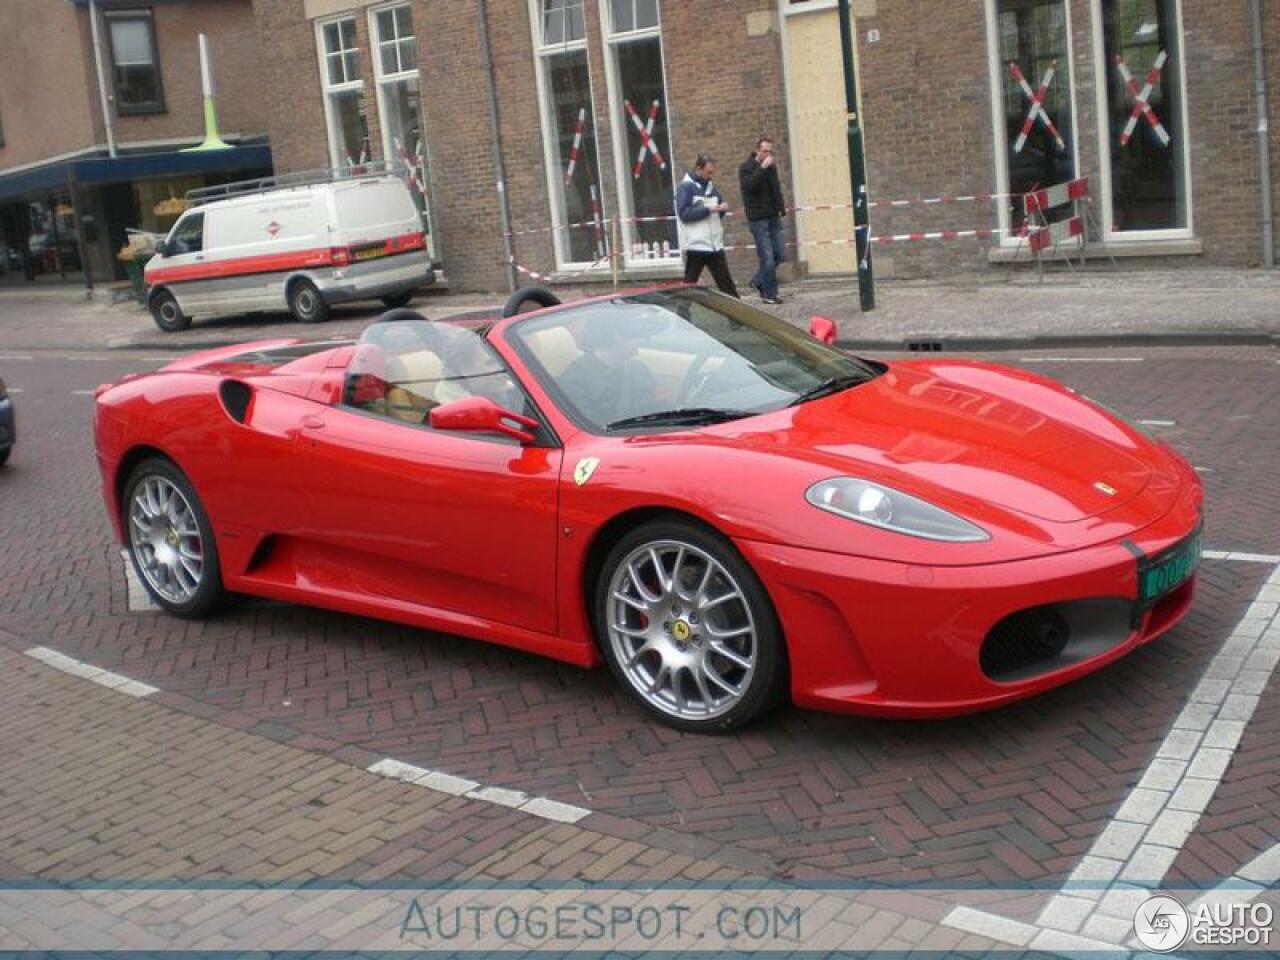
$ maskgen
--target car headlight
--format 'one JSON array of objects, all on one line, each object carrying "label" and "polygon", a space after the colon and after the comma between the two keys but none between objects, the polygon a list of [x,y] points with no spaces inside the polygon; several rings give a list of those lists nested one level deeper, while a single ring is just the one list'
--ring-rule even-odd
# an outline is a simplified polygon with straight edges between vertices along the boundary
[{"label": "car headlight", "polygon": [[882,485],[852,477],[837,477],[813,484],[806,492],[806,500],[819,509],[882,529],[930,540],[953,542],[975,542],[989,540],[989,534],[981,528],[958,516],[920,499]]}]

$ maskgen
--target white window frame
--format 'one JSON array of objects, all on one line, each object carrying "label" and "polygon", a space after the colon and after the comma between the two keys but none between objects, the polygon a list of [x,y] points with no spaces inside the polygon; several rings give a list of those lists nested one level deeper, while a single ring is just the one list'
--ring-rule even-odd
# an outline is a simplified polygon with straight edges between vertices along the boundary
[{"label": "white window frame", "polygon": [[[1115,231],[1112,198],[1112,149],[1107,97],[1110,64],[1106,63],[1106,57],[1101,0],[1090,0],[1094,54],[1096,101],[1099,147],[1099,181],[1102,239],[1109,244],[1145,243],[1155,241],[1175,241],[1192,239],[1194,235],[1193,183],[1191,172],[1190,133],[1186,73],[1186,33],[1184,27],[1182,0],[1174,0],[1180,62],[1176,64],[1179,77],[1179,131],[1182,141],[1183,173],[1186,201],[1187,226],[1183,228]],[[1140,121],[1138,130],[1145,135],[1145,121]]]},{"label": "white window frame", "polygon": [[[416,21],[413,25],[414,29],[415,60],[412,68],[392,73],[384,73],[381,52],[383,42],[377,22],[377,14],[401,8],[408,8],[412,18],[412,3],[401,1],[371,7],[366,16],[375,83],[375,97],[378,114],[384,160],[390,169],[397,169],[402,160],[394,147],[390,125],[387,121],[388,111],[388,99],[384,89],[388,84],[406,80],[417,80],[420,109],[421,105],[422,89],[417,57]],[[424,203],[424,214],[428,243],[428,253],[434,257],[434,222],[431,209],[430,194],[430,184],[428,180],[428,193]],[[425,174],[429,175],[431,168],[429,148],[425,132],[425,119],[420,112],[419,123],[423,133],[422,154]],[[397,38],[392,43],[398,43],[405,38]]]},{"label": "white window frame", "polygon": [[[555,259],[558,270],[584,270],[591,266],[591,261],[570,261],[570,246],[562,212],[564,183],[559,170],[560,157],[557,148],[556,133],[551,122],[549,94],[550,90],[547,75],[549,56],[565,52],[588,51],[587,35],[580,40],[549,44],[542,43],[543,25],[543,0],[528,0],[530,15],[535,63],[535,76],[543,144]],[[594,82],[588,53],[588,78],[591,101],[591,130],[593,141],[597,146],[596,162],[599,167],[599,143],[594,95]],[[607,221],[608,216],[602,184],[597,183],[597,192],[601,209],[601,217]],[[608,272],[612,265],[607,261],[594,266],[593,271]],[[606,245],[612,241],[606,236]]]},{"label": "white window frame", "polygon": [[[364,83],[360,77],[340,83],[332,83],[329,72],[329,56],[324,37],[324,26],[350,20],[354,26],[356,18],[352,12],[315,21],[315,40],[320,73],[322,95],[327,128],[330,162],[333,169],[337,170],[344,167],[346,158],[339,155],[337,136],[338,124],[333,105],[334,94],[357,92],[363,95]],[[358,57],[361,53],[358,40],[354,49]],[[352,162],[359,164],[360,157],[352,157]]]},{"label": "white window frame", "polygon": [[[984,0],[987,40],[991,112],[995,165],[994,194],[1008,194],[1010,189],[1007,153],[1008,149],[1004,109],[1004,79],[1000,53],[1000,40],[995,0]],[[1064,6],[1065,14],[1067,83],[1072,117],[1071,146],[1075,178],[1081,177],[1080,126],[1075,78],[1075,60],[1071,0],[1056,0]],[[1007,200],[997,202],[1000,247],[1014,248],[1026,244],[1026,238],[1009,234],[1011,222]],[[1028,83],[1037,86],[1040,78],[1027,77]],[[1080,245],[1081,239],[1070,240],[1070,245]]]},{"label": "white window frame", "polygon": [[[652,270],[666,273],[682,262],[674,255],[667,258],[635,258],[632,253],[635,231],[631,218],[635,216],[630,186],[631,168],[627,156],[627,123],[616,60],[616,48],[622,44],[652,37],[658,37],[665,106],[668,113],[666,124],[669,135],[674,127],[670,104],[670,95],[665,62],[665,46],[662,41],[662,15],[661,0],[658,4],[658,22],[656,26],[617,33],[613,32],[610,0],[598,0],[603,34],[605,64],[619,210],[622,219],[620,237],[622,261],[626,269],[636,271]],[[674,156],[664,156],[671,168],[672,180],[670,211],[674,216],[676,194],[680,180],[679,171]],[[674,152],[674,146],[669,143],[668,153]]]}]

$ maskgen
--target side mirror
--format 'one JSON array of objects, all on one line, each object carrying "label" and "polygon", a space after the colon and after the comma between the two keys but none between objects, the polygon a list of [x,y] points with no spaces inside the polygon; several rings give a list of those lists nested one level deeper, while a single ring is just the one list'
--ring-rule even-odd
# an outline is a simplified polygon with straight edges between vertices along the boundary
[{"label": "side mirror", "polygon": [[169,254],[167,239],[156,240],[154,247],[155,255],[162,258],[168,256]]},{"label": "side mirror", "polygon": [[435,429],[495,433],[516,438],[523,446],[534,442],[538,421],[502,408],[488,397],[473,396],[442,404],[432,409],[429,414],[429,425]]},{"label": "side mirror", "polygon": [[811,317],[809,327],[809,334],[815,339],[827,345],[834,345],[836,341],[836,323],[828,318],[816,315]]}]

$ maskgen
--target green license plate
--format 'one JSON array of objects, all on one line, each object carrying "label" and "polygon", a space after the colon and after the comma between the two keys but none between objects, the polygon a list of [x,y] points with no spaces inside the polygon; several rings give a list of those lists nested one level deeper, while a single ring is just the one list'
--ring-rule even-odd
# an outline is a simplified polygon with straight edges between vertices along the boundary
[{"label": "green license plate", "polygon": [[1139,564],[1139,602],[1143,604],[1149,603],[1175,588],[1187,580],[1195,570],[1201,557],[1202,533],[1198,529],[1194,534],[1169,550]]}]

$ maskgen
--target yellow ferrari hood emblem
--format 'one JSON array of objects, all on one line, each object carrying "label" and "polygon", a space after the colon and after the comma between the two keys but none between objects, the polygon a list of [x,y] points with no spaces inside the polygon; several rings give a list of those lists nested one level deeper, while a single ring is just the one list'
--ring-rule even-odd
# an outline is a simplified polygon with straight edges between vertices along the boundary
[{"label": "yellow ferrari hood emblem", "polygon": [[581,486],[587,483],[590,479],[598,466],[600,462],[598,458],[592,457],[587,457],[580,460],[577,464],[574,470],[574,480],[577,486]]}]

